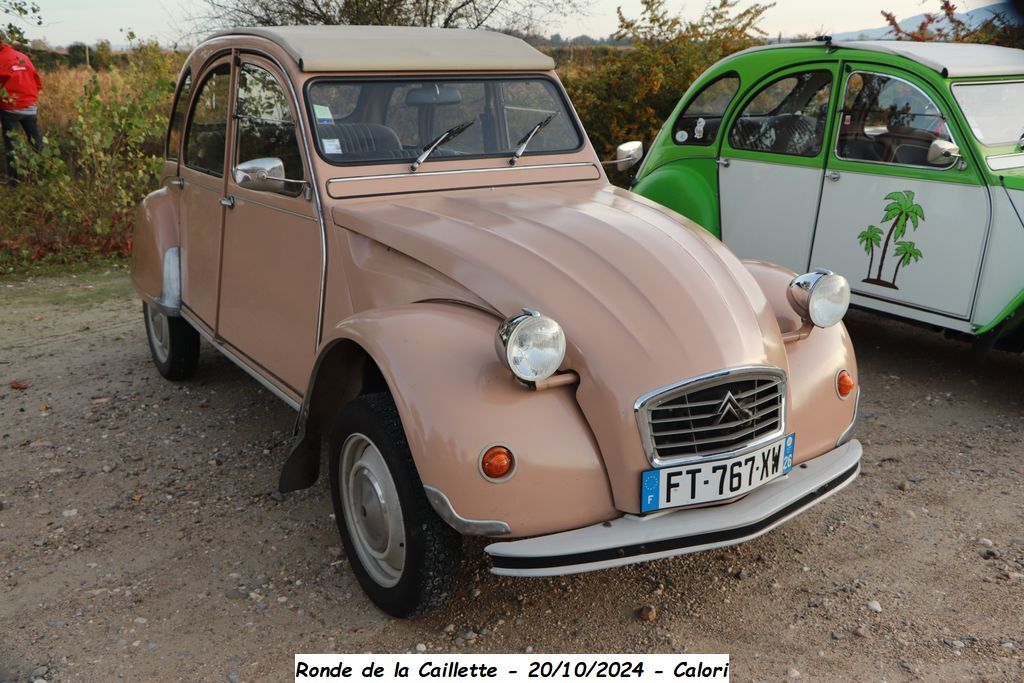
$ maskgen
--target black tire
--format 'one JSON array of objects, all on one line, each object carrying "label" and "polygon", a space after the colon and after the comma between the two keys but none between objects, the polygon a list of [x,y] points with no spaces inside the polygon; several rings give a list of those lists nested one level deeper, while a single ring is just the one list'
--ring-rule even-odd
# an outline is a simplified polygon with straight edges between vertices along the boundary
[{"label": "black tire", "polygon": [[[448,600],[457,581],[461,552],[461,536],[438,516],[426,498],[393,400],[387,392],[360,396],[343,407],[337,417],[329,439],[329,463],[331,492],[336,521],[347,556],[358,581],[370,599],[385,612],[396,617],[409,617],[425,613],[441,606]],[[394,585],[384,585],[374,577],[373,560],[365,561],[355,546],[357,541],[365,553],[367,542],[353,539],[346,516],[347,502],[345,497],[351,485],[342,486],[343,451],[351,436],[356,449],[363,438],[377,449],[392,479],[401,512],[401,527],[404,531],[404,562],[393,578]],[[363,518],[367,517],[366,506],[362,506]]]},{"label": "black tire", "polygon": [[[198,366],[200,347],[199,333],[183,318],[166,316],[144,303],[143,311],[148,343],[153,361],[162,376],[169,380],[176,381],[186,380],[193,376]],[[161,343],[161,335],[166,335],[166,344]]]}]

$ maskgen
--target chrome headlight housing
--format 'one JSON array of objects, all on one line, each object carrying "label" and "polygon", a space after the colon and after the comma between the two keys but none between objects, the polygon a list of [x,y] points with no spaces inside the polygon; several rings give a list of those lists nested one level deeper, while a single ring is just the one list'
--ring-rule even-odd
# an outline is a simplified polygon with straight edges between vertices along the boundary
[{"label": "chrome headlight housing", "polygon": [[786,295],[793,309],[804,319],[819,327],[829,327],[841,321],[848,309],[850,301],[850,289],[847,279],[826,269],[818,269],[813,272],[797,276],[790,284]]},{"label": "chrome headlight housing", "polygon": [[506,319],[498,328],[495,339],[495,349],[500,360],[518,379],[530,383],[544,380],[556,372],[564,358],[566,347],[565,335],[560,325],[554,320],[531,309],[523,309],[524,313]]}]

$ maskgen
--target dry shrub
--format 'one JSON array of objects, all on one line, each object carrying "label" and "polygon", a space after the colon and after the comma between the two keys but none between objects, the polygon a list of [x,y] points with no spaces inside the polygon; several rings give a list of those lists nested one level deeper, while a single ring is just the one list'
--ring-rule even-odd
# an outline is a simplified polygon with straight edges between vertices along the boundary
[{"label": "dry shrub", "polygon": [[14,137],[19,172],[23,180],[17,187],[0,187],[0,273],[34,262],[74,262],[97,254],[128,253],[135,206],[158,182],[160,147],[181,56],[164,53],[154,44],[136,45],[125,66],[98,73],[85,69],[58,69],[41,74],[44,83],[39,119],[47,144],[42,154],[34,152],[20,134]]}]

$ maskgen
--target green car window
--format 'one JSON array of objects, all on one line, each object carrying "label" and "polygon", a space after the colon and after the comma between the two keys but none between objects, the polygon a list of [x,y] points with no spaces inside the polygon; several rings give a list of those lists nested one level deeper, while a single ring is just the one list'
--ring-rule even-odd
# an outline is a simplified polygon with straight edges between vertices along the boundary
[{"label": "green car window", "polygon": [[725,112],[738,90],[740,84],[739,77],[735,74],[726,74],[708,85],[695,97],[679,115],[674,125],[672,139],[677,144],[709,146],[714,143]]},{"label": "green car window", "polygon": [[817,156],[822,148],[832,82],[831,71],[815,70],[785,76],[766,85],[746,104],[729,131],[729,145],[735,149],[809,157]]},{"label": "green car window", "polygon": [[836,146],[836,155],[840,159],[933,168],[951,166],[955,161],[943,158],[936,166],[927,161],[929,146],[937,139],[951,141],[951,135],[942,112],[932,99],[918,87],[898,77],[877,73],[855,72],[848,77],[844,97],[844,104]]}]

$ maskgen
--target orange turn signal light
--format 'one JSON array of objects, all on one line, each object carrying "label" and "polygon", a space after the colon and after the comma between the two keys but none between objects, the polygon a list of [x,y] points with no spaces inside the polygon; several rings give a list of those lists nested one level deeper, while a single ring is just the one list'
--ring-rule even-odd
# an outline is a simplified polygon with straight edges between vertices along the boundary
[{"label": "orange turn signal light", "polygon": [[847,370],[843,369],[838,374],[836,378],[836,389],[839,396],[844,399],[848,397],[855,389],[855,382],[851,375]]},{"label": "orange turn signal light", "polygon": [[485,476],[491,479],[500,479],[506,476],[512,471],[514,464],[514,458],[512,453],[507,447],[499,445],[495,445],[488,448],[483,454],[480,462],[481,470]]}]

